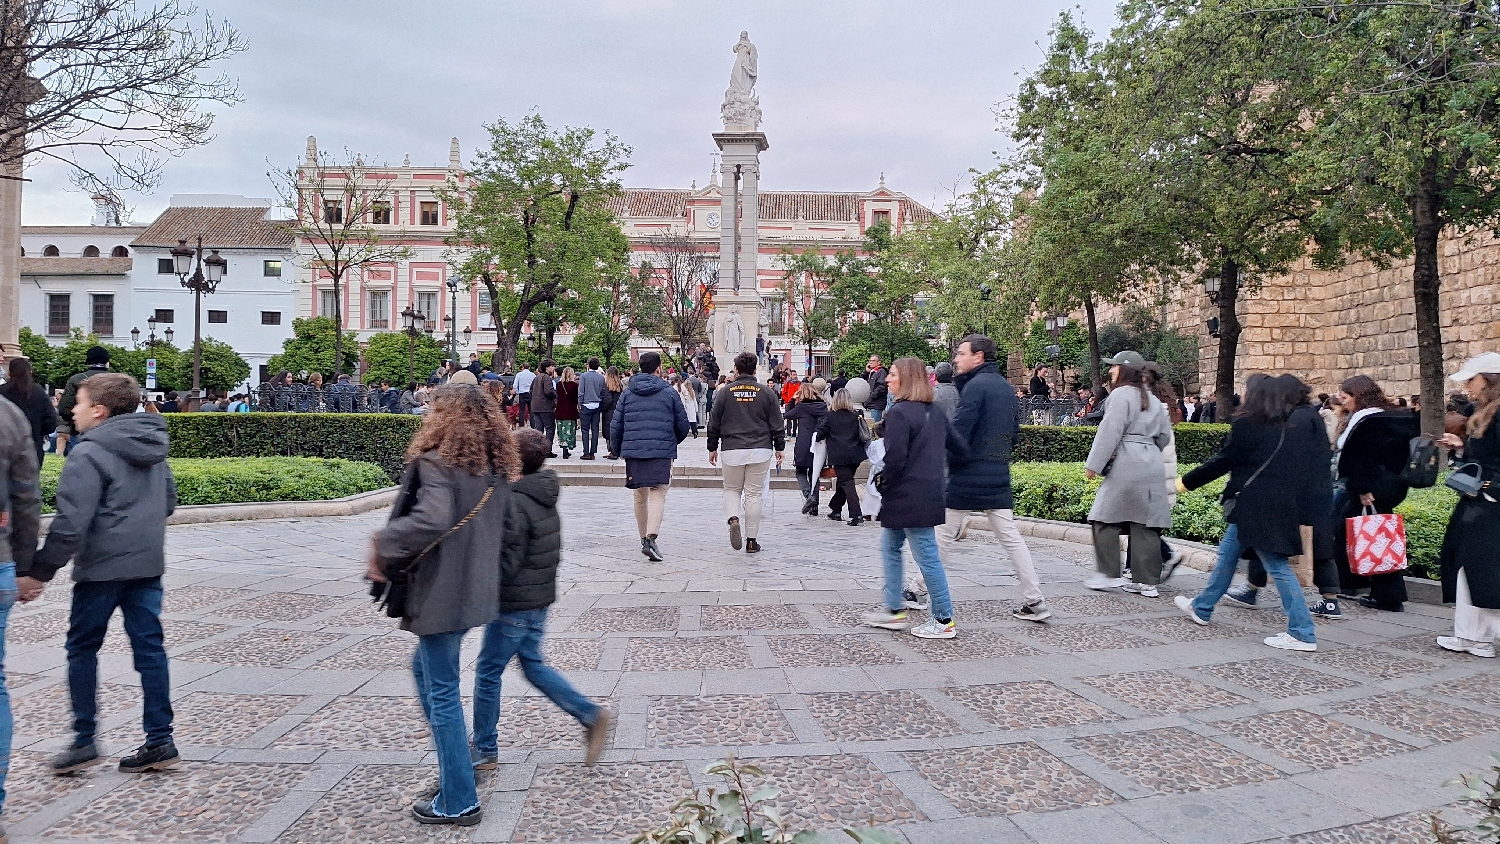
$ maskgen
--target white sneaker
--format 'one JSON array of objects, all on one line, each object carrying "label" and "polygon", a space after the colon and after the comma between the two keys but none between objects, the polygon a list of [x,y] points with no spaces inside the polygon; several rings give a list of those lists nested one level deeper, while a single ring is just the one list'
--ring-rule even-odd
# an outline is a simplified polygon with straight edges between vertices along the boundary
[{"label": "white sneaker", "polygon": [[906,630],[909,626],[905,610],[894,612],[883,609],[873,612],[864,614],[862,622],[864,626],[893,630]]},{"label": "white sneaker", "polygon": [[1495,658],[1495,651],[1493,643],[1473,641],[1457,637],[1437,637],[1436,642],[1439,646],[1447,650],[1457,652],[1465,652],[1481,658]]},{"label": "white sneaker", "polygon": [[1122,588],[1129,582],[1123,578],[1112,578],[1106,577],[1101,574],[1098,574],[1086,581],[1084,585],[1091,590],[1101,591]]},{"label": "white sneaker", "polygon": [[1144,597],[1154,598],[1159,596],[1158,588],[1154,585],[1142,584],[1131,582],[1123,586],[1124,591],[1140,594]]},{"label": "white sneaker", "polygon": [[1203,619],[1198,615],[1193,607],[1193,600],[1183,595],[1179,595],[1174,598],[1174,604],[1192,619],[1196,623],[1203,626],[1209,625],[1210,621]]},{"label": "white sneaker", "polygon": [[956,635],[956,623],[950,619],[946,624],[935,619],[930,619],[918,627],[912,628],[909,632],[914,636],[926,639],[953,639]]},{"label": "white sneaker", "polygon": [[1264,639],[1264,644],[1274,648],[1297,651],[1311,652],[1317,650],[1316,644],[1312,642],[1304,642],[1295,638],[1285,631],[1276,635]]}]

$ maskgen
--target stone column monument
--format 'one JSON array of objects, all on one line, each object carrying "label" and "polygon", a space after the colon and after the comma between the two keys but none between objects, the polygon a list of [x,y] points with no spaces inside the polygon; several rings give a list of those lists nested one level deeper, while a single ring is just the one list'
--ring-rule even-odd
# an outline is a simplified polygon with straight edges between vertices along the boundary
[{"label": "stone column monument", "polygon": [[725,131],[712,135],[721,152],[722,192],[719,275],[710,341],[722,371],[731,371],[733,357],[743,351],[754,352],[762,305],[758,279],[758,197],[759,153],[769,148],[765,135],[759,131],[761,113],[754,90],[758,74],[758,53],[745,31],[733,49],[736,58],[721,111]]}]

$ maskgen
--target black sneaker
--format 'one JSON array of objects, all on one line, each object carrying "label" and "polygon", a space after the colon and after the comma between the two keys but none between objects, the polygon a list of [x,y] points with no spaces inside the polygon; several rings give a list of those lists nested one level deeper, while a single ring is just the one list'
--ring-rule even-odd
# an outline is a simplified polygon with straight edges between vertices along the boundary
[{"label": "black sneaker", "polygon": [[656,546],[653,537],[648,536],[641,539],[641,552],[652,561],[657,562],[664,560]]},{"label": "black sneaker", "polygon": [[837,511],[831,511],[827,516],[830,520],[837,521],[842,521],[844,520],[841,512]]},{"label": "black sneaker", "polygon": [[804,515],[809,515],[814,513],[817,505],[815,499],[807,497],[804,502],[801,512]]},{"label": "black sneaker", "polygon": [[745,549],[746,553],[757,553],[762,550],[758,542],[755,538],[750,538],[746,540]]},{"label": "black sneaker", "polygon": [[461,826],[473,826],[481,823],[483,814],[481,806],[476,806],[456,817],[449,817],[436,814],[432,807],[432,801],[428,800],[414,802],[412,809],[413,818],[420,824],[449,824]]},{"label": "black sneaker", "polygon": [[850,526],[859,526],[863,523],[863,519],[859,517],[853,517],[846,523]]},{"label": "black sneaker", "polygon": [[119,764],[119,771],[123,773],[138,773],[162,770],[175,764],[181,759],[173,742],[169,742],[155,747],[142,746],[129,756],[122,759]]},{"label": "black sneaker", "polygon": [[1364,608],[1382,611],[1399,613],[1404,611],[1404,603],[1388,604],[1381,603],[1370,597],[1366,596],[1358,598],[1358,603]]},{"label": "black sneaker", "polygon": [[1314,616],[1330,620],[1339,620],[1343,618],[1339,604],[1336,600],[1320,600],[1312,604],[1309,608],[1310,613]]},{"label": "black sneaker", "polygon": [[729,537],[729,541],[732,548],[737,551],[742,549],[742,541],[741,526],[738,517],[730,517],[728,521]]},{"label": "black sneaker", "polygon": [[498,767],[498,755],[481,753],[479,750],[471,745],[471,763],[473,768],[477,770],[490,770]]},{"label": "black sneaker", "polygon": [[81,747],[73,747],[53,757],[49,764],[54,774],[63,775],[85,768],[99,761],[96,745],[92,743]]}]

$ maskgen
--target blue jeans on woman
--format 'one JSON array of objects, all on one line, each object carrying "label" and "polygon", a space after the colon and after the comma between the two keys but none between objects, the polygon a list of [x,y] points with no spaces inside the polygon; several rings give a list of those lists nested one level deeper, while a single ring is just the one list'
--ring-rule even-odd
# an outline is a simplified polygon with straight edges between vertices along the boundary
[{"label": "blue jeans on woman", "polygon": [[460,647],[467,630],[420,636],[413,660],[413,672],[422,708],[430,726],[439,764],[439,791],[432,804],[433,814],[446,817],[456,817],[476,808],[479,804],[460,695]]},{"label": "blue jeans on woman", "polygon": [[0,563],[0,811],[3,811],[6,793],[4,788],[9,766],[13,734],[13,718],[6,683],[4,669],[5,635],[10,610],[17,601],[18,595],[14,562]]},{"label": "blue jeans on woman", "polygon": [[[1258,551],[1258,555],[1267,573],[1275,583],[1282,607],[1288,618],[1288,633],[1299,641],[1312,643],[1316,641],[1313,621],[1304,598],[1302,588],[1290,567],[1287,557]],[[1193,611],[1202,619],[1209,620],[1219,600],[1230,587],[1244,549],[1237,537],[1237,525],[1229,524],[1219,544],[1217,560],[1206,588],[1193,601]]]},{"label": "blue jeans on woman", "polygon": [[545,662],[541,649],[547,613],[546,607],[529,610],[503,613],[485,628],[481,652],[476,665],[473,721],[475,750],[482,756],[494,756],[498,751],[497,729],[500,706],[502,674],[512,657],[518,656],[526,679],[553,702],[588,728],[595,724],[601,708],[575,689],[563,675]]},{"label": "blue jeans on woman", "polygon": [[910,541],[912,555],[922,575],[928,590],[932,616],[936,619],[952,619],[953,611],[945,570],[940,559],[934,527],[916,528],[883,528],[881,547],[884,566],[884,605],[894,613],[905,607],[902,594],[903,580],[903,545]]}]

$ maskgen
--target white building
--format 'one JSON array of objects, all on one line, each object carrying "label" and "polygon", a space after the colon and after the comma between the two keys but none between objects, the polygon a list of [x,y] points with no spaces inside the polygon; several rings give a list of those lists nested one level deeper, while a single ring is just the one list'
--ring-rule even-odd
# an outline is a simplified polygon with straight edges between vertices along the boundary
[{"label": "white building", "polygon": [[65,343],[72,328],[99,335],[101,341],[115,345],[130,344],[132,241],[146,229],[142,225],[95,225],[79,226],[27,226],[22,228],[20,323],[57,344]]}]

